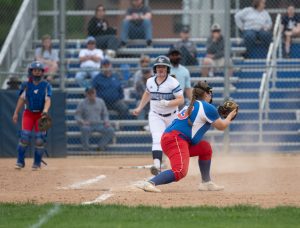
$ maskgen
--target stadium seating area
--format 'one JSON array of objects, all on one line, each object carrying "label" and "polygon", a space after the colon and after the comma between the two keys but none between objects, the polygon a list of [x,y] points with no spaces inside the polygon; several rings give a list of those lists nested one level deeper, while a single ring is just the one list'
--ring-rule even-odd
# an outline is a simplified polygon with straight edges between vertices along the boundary
[{"label": "stadium seating area", "polygon": [[[299,76],[300,68],[298,68],[300,60],[295,58],[300,58],[300,43],[294,44],[292,48],[293,59],[278,60],[277,77],[275,83],[275,87],[271,89],[268,119],[264,119],[263,129],[264,131],[263,140],[259,142],[259,89],[261,82],[262,75],[265,70],[266,59],[244,59],[241,57],[245,49],[241,44],[241,39],[232,39],[232,52],[235,69],[231,82],[236,87],[231,89],[230,94],[240,105],[239,115],[230,128],[230,132],[231,150],[244,152],[253,151],[296,151],[300,149],[299,132],[300,124],[296,120],[296,112],[300,107],[300,80]],[[80,140],[80,132],[74,119],[74,112],[77,104],[83,97],[83,89],[78,87],[74,80],[74,76],[79,67],[78,54],[79,50],[84,44],[84,40],[68,40],[66,54],[67,59],[66,88],[67,94],[66,115],[68,150],[68,154],[82,154]],[[151,137],[150,132],[144,130],[143,126],[147,125],[147,120],[119,120],[115,114],[111,111],[111,118],[116,129],[116,135],[112,143],[108,148],[107,153],[149,153],[151,150]],[[143,53],[148,54],[153,58],[161,54],[167,53],[168,48],[177,39],[157,39],[153,41],[153,48],[147,48],[138,41],[124,48],[120,49],[118,57],[112,60],[115,69],[121,69],[125,66],[129,66],[129,70],[137,69],[139,56]],[[214,102],[217,106],[222,100],[223,86],[224,86],[222,71],[214,77],[206,78],[214,88]],[[214,142],[215,148],[222,149],[223,133],[212,130],[208,135],[209,139]],[[198,58],[202,58],[205,53],[205,39],[196,39],[199,53]],[[200,67],[190,67],[193,83],[201,78],[199,76]],[[133,93],[125,99],[131,108],[135,108],[136,100]],[[24,67],[32,58],[33,50],[28,50],[27,54],[27,58],[24,62]],[[53,40],[54,48],[58,48],[58,41]],[[40,41],[36,41],[35,45],[39,45]],[[95,139],[100,135],[95,134]]]}]

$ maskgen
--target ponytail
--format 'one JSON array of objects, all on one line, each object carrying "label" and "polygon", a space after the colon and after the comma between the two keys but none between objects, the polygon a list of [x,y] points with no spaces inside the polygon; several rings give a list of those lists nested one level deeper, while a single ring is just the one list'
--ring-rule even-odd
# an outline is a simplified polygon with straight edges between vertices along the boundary
[{"label": "ponytail", "polygon": [[193,126],[193,124],[190,118],[190,117],[192,113],[193,107],[196,100],[203,100],[205,93],[207,93],[211,91],[211,86],[210,88],[206,81],[200,81],[194,86],[192,94],[192,99],[190,103],[186,112],[187,112],[188,118],[188,122],[189,126]]}]

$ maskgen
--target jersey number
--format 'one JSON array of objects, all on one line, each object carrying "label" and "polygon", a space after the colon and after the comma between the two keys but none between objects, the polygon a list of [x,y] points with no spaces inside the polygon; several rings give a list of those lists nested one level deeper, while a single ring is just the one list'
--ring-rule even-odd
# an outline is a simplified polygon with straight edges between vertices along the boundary
[{"label": "jersey number", "polygon": [[[180,118],[180,120],[187,119],[188,118],[187,109],[184,109],[180,112],[179,112],[177,116],[179,120]],[[192,109],[193,112],[194,108],[194,106]]]}]

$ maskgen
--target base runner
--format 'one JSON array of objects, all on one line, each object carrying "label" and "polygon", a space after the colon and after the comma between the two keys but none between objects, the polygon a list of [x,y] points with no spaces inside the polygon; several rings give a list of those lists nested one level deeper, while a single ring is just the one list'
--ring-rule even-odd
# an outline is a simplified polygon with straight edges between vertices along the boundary
[{"label": "base runner", "polygon": [[153,68],[154,76],[148,79],[146,85],[146,90],[143,95],[140,103],[137,108],[133,111],[133,115],[139,115],[142,110],[150,100],[149,125],[152,136],[152,151],[153,159],[154,163],[150,170],[153,175],[157,175],[161,172],[162,156],[162,148],[160,143],[161,137],[163,133],[166,128],[174,119],[177,115],[178,110],[178,106],[184,103],[183,91],[180,87],[179,82],[175,78],[170,75],[170,67],[171,67],[169,58],[165,56],[160,56],[156,58]]}]

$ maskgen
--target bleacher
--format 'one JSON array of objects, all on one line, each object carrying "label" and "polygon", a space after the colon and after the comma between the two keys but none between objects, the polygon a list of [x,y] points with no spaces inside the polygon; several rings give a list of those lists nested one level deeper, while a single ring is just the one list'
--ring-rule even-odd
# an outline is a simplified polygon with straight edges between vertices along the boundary
[{"label": "bleacher", "polygon": [[[300,71],[295,66],[299,65],[300,61],[296,59],[282,60],[278,61],[278,76],[275,83],[276,87],[271,92],[269,102],[270,109],[268,119],[263,122],[263,140],[259,142],[259,103],[258,94],[262,76],[266,64],[265,59],[242,59],[241,54],[246,50],[241,44],[241,39],[231,39],[232,43],[232,53],[235,70],[231,82],[235,87],[230,90],[231,97],[235,99],[240,105],[239,115],[230,128],[231,150],[245,152],[250,151],[296,151],[300,149],[299,135],[298,130],[300,126],[296,119],[296,112],[300,107],[300,80],[298,76]],[[80,48],[84,47],[84,40],[67,40],[66,61],[67,70],[65,83],[67,92],[66,115],[68,150],[68,154],[82,154],[80,140],[80,131],[74,119],[74,115],[75,109],[79,101],[84,97],[82,88],[79,88],[74,80],[75,72],[79,69],[78,53]],[[113,111],[111,115],[112,122],[116,130],[116,134],[106,153],[149,153],[151,150],[151,137],[150,132],[144,130],[143,126],[147,125],[147,120],[137,120],[133,118],[129,120],[119,120]],[[139,57],[142,53],[150,55],[152,59],[161,54],[166,54],[169,46],[178,39],[154,39],[152,48],[147,48],[143,43],[136,41],[125,48],[120,49],[117,58],[111,60],[115,69],[121,69],[123,64],[128,64],[132,71],[137,70]],[[216,77],[208,78],[201,78],[209,81],[214,88],[214,104],[218,105],[222,100],[224,88],[223,73],[219,72]],[[208,134],[209,139],[213,141],[216,148],[222,148],[223,143],[223,133],[212,129]],[[197,43],[199,54],[198,56],[199,60],[205,55],[205,39],[193,39]],[[193,82],[199,80],[200,67],[190,67]],[[127,97],[126,101],[131,109],[136,106],[136,100],[132,97]],[[33,54],[33,50],[28,50],[24,66],[30,61]],[[53,40],[54,48],[58,48],[58,40]],[[96,133],[92,136],[96,139],[101,136]],[[300,46],[298,43],[292,47],[298,49]],[[34,46],[39,45],[40,41],[35,41]],[[96,148],[96,143],[91,146]]]}]

